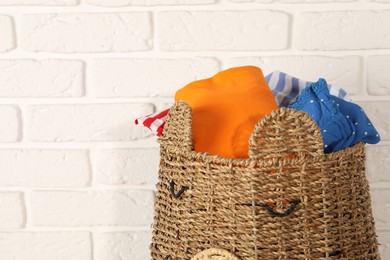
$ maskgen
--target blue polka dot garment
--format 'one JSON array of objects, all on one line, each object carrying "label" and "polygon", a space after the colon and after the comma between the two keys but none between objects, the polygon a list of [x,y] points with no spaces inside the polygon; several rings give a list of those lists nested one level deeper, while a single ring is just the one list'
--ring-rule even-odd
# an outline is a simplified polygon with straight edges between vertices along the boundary
[{"label": "blue polka dot garment", "polygon": [[380,137],[373,125],[366,115],[362,108],[356,104],[344,100],[335,96],[330,95],[326,81],[321,78],[318,82],[312,83],[310,87],[303,89],[297,100],[287,107],[308,113],[317,124],[321,130],[324,146],[325,153],[329,153],[341,150],[351,146],[361,141],[372,144],[376,144],[380,141]]}]

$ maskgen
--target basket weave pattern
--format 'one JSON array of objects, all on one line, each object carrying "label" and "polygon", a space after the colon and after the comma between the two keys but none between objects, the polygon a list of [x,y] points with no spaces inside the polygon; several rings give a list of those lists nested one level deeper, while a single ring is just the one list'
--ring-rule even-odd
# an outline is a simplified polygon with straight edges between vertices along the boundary
[{"label": "basket weave pattern", "polygon": [[190,259],[200,252],[209,248],[224,249],[240,259],[380,259],[372,214],[370,194],[364,166],[365,160],[364,144],[360,143],[350,148],[330,154],[323,154],[323,145],[320,131],[312,119],[305,113],[285,108],[276,110],[259,121],[250,138],[249,159],[230,159],[192,151],[191,109],[184,101],[178,101],[170,110],[163,134],[159,139],[161,156],[153,229],[153,236],[150,248],[153,259]]},{"label": "basket weave pattern", "polygon": [[213,248],[209,248],[209,249],[203,251],[195,255],[191,260],[239,260],[238,258],[233,255],[229,252],[225,250]]}]

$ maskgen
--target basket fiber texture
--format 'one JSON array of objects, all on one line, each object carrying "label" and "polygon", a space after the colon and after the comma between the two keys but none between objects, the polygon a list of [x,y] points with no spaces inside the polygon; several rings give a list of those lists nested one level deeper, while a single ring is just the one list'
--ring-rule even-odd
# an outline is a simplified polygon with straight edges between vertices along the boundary
[{"label": "basket fiber texture", "polygon": [[211,248],[201,252],[194,256],[191,260],[210,260],[208,259],[215,260],[240,260],[231,253],[227,251],[222,249]]},{"label": "basket fiber texture", "polygon": [[[324,154],[320,130],[308,114],[291,109],[281,108],[262,118],[255,127],[249,141],[249,159],[231,159],[193,151],[191,126],[192,122],[191,108],[183,101],[178,101],[171,109],[162,135],[159,139],[161,157],[155,207],[152,242],[150,246],[152,259],[314,259],[380,259],[371,206],[368,182],[365,175],[365,158],[364,143],[359,143],[352,147],[330,154]],[[216,255],[207,257],[208,250],[216,250],[229,255]]]}]

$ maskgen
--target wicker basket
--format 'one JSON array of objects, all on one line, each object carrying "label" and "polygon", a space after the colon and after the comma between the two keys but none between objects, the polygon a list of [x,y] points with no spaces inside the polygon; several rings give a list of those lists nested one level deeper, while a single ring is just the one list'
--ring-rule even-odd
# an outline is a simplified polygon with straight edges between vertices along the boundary
[{"label": "wicker basket", "polygon": [[[191,109],[184,101],[178,101],[171,109],[163,134],[159,139],[161,147],[161,158],[156,200],[152,242],[150,248],[153,259],[342,259],[380,259],[371,206],[369,187],[365,174],[365,160],[364,143],[360,143],[350,148],[330,154],[323,154],[323,145],[320,131],[312,119],[305,113],[285,108],[281,108],[266,116],[257,124],[250,139],[249,159],[230,159],[192,151],[192,122]],[[212,254],[209,250],[216,250],[222,254]]]}]

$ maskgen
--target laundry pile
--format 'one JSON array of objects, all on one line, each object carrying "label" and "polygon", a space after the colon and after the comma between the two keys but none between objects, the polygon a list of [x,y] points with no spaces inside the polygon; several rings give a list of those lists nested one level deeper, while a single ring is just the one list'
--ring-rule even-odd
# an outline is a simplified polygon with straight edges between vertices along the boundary
[{"label": "laundry pile", "polygon": [[[183,100],[192,108],[192,129],[194,150],[198,152],[206,152],[228,158],[248,158],[249,138],[257,122],[264,116],[281,107],[285,107],[305,112],[310,115],[321,130],[325,153],[332,153],[349,147],[361,141],[372,144],[380,142],[380,136],[361,107],[353,103],[345,90],[335,85],[327,83],[325,79],[320,78],[317,82],[309,82],[278,71],[273,72],[264,77],[260,68],[253,66],[242,66],[228,69],[220,72],[210,78],[195,81],[188,84],[176,92],[175,101]],[[134,122],[148,128],[159,137],[162,133],[170,109],[139,118]]]}]

